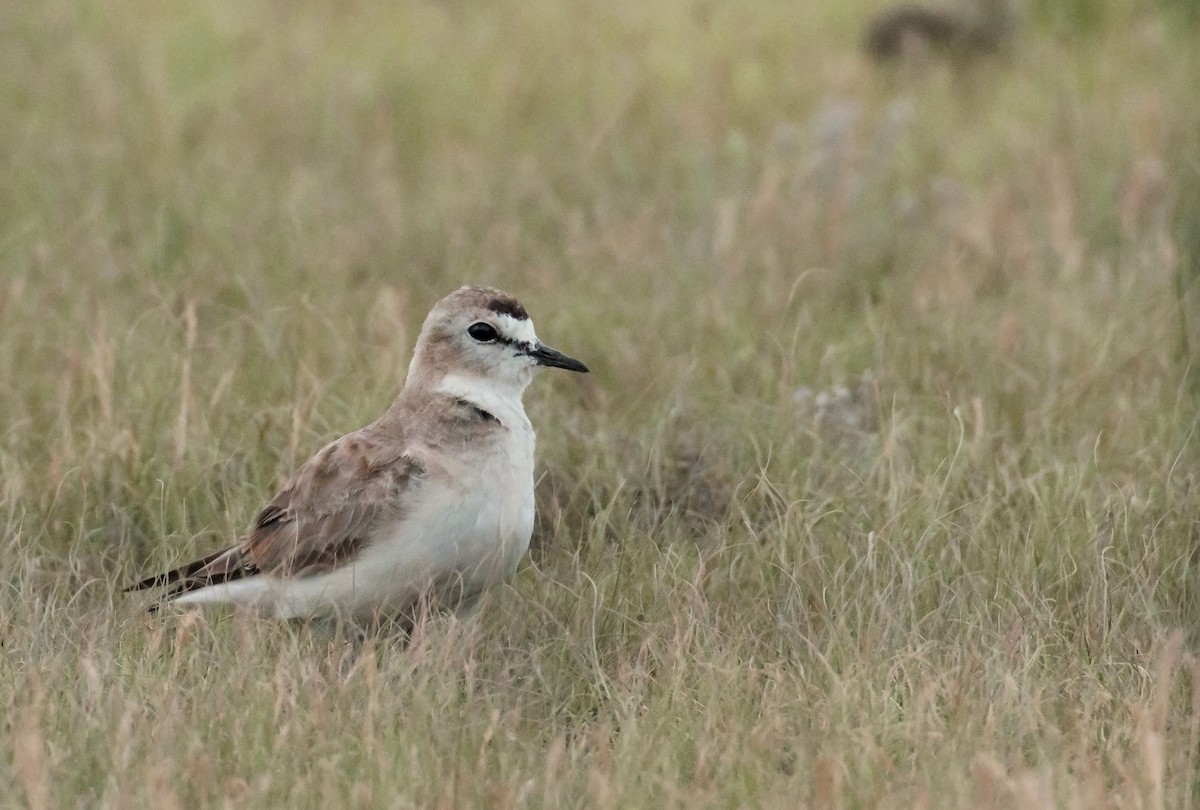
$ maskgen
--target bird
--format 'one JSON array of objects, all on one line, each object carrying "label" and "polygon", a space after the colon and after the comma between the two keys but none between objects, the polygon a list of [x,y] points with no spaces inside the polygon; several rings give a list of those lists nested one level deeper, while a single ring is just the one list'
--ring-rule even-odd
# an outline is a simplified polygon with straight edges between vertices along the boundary
[{"label": "bird", "polygon": [[528,549],[535,518],[534,477],[535,434],[521,398],[540,369],[549,367],[587,374],[587,365],[541,343],[525,308],[513,295],[491,287],[465,286],[439,300],[424,320],[401,393],[377,420],[330,443],[299,467],[255,518],[239,542],[177,568],[133,583],[124,590],[164,589],[151,612],[165,604],[242,606],[278,619],[345,620],[356,624],[396,619],[410,629],[419,615],[435,610],[470,616],[486,589],[512,576]]}]

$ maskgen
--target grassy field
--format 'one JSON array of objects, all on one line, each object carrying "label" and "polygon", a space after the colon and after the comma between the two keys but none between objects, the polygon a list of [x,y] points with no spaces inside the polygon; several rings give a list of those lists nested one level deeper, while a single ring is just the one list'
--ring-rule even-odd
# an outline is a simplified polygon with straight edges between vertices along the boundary
[{"label": "grassy field", "polygon": [[[0,22],[0,657],[0,807],[286,807],[1200,807],[1200,368],[1200,37],[1187,1],[1032,2],[1009,52],[975,62],[875,66],[857,44],[875,0],[720,3],[697,0],[456,0],[72,2],[12,3]],[[592,376],[543,375],[527,402],[539,434],[539,521],[530,558],[512,584],[491,594],[478,620],[428,623],[405,650],[394,636],[372,637],[353,666],[309,630],[226,613],[146,612],[120,585],[233,540],[286,475],[324,442],[375,417],[398,390],[421,318],[437,297],[470,280],[499,285],[523,298],[547,342],[589,363]]]}]

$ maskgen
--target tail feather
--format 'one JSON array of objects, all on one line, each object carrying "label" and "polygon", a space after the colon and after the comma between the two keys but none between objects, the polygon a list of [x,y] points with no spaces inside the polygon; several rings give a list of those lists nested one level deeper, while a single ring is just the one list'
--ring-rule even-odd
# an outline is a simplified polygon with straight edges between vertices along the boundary
[{"label": "tail feather", "polygon": [[129,592],[148,589],[172,584],[182,579],[186,579],[194,576],[204,568],[218,560],[222,556],[234,550],[226,548],[218,551],[180,567],[172,570],[151,576],[123,588],[123,592]]},{"label": "tail feather", "polygon": [[162,600],[149,608],[150,612],[156,612],[161,604],[173,600],[182,595],[202,588],[238,580],[259,573],[257,567],[245,558],[239,546],[218,551],[180,567],[142,580],[124,588],[124,592],[128,592],[166,586],[170,586],[162,595]]}]

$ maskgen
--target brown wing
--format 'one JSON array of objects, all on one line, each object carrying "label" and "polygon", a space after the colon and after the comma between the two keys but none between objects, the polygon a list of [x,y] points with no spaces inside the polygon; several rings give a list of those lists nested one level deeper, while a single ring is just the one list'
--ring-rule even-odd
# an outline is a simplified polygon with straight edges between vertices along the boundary
[{"label": "brown wing", "polygon": [[402,443],[369,427],[333,442],[304,464],[261,512],[241,543],[160,575],[153,576],[128,587],[127,591],[170,585],[164,596],[168,599],[193,590],[262,573],[297,577],[326,571],[358,555],[381,520],[402,515],[407,495],[425,471],[419,462],[402,452]]},{"label": "brown wing", "polygon": [[425,470],[410,456],[404,454],[401,442],[379,438],[364,430],[346,436],[327,446],[297,471],[279,494],[261,511],[240,547],[243,562],[262,572],[282,576],[297,576],[327,571],[358,555],[382,519],[399,517],[404,512],[406,496]]}]

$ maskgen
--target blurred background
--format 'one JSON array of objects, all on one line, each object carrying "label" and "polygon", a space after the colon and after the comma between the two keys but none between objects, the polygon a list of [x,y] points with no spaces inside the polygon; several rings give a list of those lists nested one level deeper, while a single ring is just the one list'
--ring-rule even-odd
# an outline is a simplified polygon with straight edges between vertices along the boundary
[{"label": "blurred background", "polygon": [[[629,375],[631,332],[652,325],[658,341],[718,340],[747,308],[756,327],[798,307],[815,333],[835,338],[865,301],[896,297],[918,309],[996,304],[1008,293],[1031,299],[1056,296],[1085,276],[1093,294],[1119,295],[1123,279],[1187,288],[1197,215],[1196,4],[1182,0],[965,0],[935,4],[866,2],[567,2],[440,2],[93,4],[18,4],[6,16],[3,35],[3,258],[9,274],[46,291],[86,284],[100,296],[119,291],[130,316],[144,311],[156,295],[258,312],[302,295],[332,316],[330,297],[354,299],[360,323],[423,311],[433,296],[470,278],[524,291],[548,328],[569,306],[582,329],[605,323],[603,351]],[[1014,337],[1034,314],[1023,300],[1007,323]],[[710,355],[726,366],[737,346]]]}]

